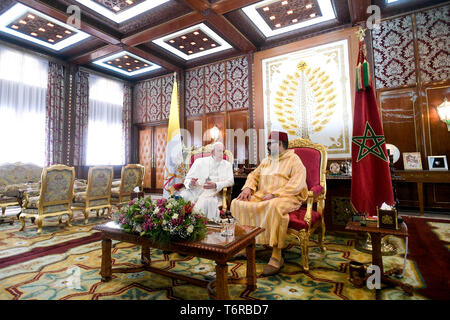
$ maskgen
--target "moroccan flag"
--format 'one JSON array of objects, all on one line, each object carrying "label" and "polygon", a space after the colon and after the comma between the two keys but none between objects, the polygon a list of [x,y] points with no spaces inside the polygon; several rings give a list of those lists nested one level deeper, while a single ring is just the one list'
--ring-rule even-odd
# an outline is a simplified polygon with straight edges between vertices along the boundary
[{"label": "moroccan flag", "polygon": [[173,184],[182,183],[184,170],[183,169],[183,163],[182,146],[180,130],[179,110],[178,91],[176,77],[176,72],[174,75],[174,82],[171,100],[171,104],[169,114],[168,132],[165,163],[164,176],[164,188],[163,195],[166,199],[170,194],[169,189]]},{"label": "moroccan flag", "polygon": [[352,172],[351,201],[354,208],[359,212],[364,212],[369,216],[376,216],[376,206],[381,207],[384,201],[389,205],[394,205],[394,199],[389,164],[389,160],[386,149],[386,142],[378,109],[372,80],[370,74],[370,67],[365,55],[365,46],[364,39],[362,39],[359,46],[359,53],[356,71],[357,85],[354,114],[352,146]]}]

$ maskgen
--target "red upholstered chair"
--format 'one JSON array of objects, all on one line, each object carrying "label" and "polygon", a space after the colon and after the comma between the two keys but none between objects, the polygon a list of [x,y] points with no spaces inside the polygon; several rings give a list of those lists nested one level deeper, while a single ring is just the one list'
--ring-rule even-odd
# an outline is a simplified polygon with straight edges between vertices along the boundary
[{"label": "red upholstered chair", "polygon": [[[189,159],[189,163],[186,166],[185,172],[187,173],[195,161],[196,159],[210,156],[213,144],[207,145],[192,151],[188,153],[187,159]],[[222,203],[223,211],[226,211],[231,203],[232,186],[227,188],[223,188],[222,195],[223,195],[222,199]],[[224,150],[224,154],[223,158],[233,164],[233,154],[228,150]],[[183,183],[173,185],[170,189],[171,193],[182,190],[185,187]]]},{"label": "red upholstered chair", "polygon": [[305,271],[309,271],[308,258],[308,248],[309,238],[315,231],[319,230],[319,244],[322,251],[326,250],[323,243],[325,232],[325,226],[323,213],[325,204],[326,190],[326,176],[327,154],[326,148],[322,145],[313,143],[309,140],[301,138],[289,141],[289,149],[294,149],[295,153],[300,157],[306,169],[307,173],[306,179],[308,190],[308,197],[306,203],[306,207],[302,206],[299,210],[289,213],[288,235],[293,237],[300,246],[302,251],[302,264]]}]

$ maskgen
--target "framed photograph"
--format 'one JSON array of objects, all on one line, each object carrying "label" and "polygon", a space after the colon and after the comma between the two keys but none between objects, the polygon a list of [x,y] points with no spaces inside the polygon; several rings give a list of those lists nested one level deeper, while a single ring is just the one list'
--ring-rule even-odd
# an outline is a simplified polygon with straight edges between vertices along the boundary
[{"label": "framed photograph", "polygon": [[428,156],[429,171],[430,170],[443,171],[448,170],[448,166],[447,159],[445,155],[441,155],[439,156]]},{"label": "framed photograph", "polygon": [[420,152],[404,152],[403,154],[404,170],[420,170],[424,169],[422,167],[421,156]]}]

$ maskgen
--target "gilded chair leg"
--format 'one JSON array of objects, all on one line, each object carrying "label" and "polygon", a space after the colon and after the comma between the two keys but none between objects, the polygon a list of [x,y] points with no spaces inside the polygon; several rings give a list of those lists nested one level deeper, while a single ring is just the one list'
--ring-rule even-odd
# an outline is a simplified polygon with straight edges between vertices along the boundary
[{"label": "gilded chair leg", "polygon": [[325,252],[327,250],[325,246],[324,247],[325,230],[325,226],[322,222],[322,224],[320,228],[320,232],[318,236],[319,238],[319,245],[322,252]]},{"label": "gilded chair leg", "polygon": [[84,211],[85,221],[84,220],[86,226],[88,223],[89,214],[90,210],[89,209],[85,209]]},{"label": "gilded chair leg", "polygon": [[62,222],[62,216],[59,216],[58,219],[58,223],[61,224]]},{"label": "gilded chair leg", "polygon": [[96,212],[96,216],[99,217],[99,210],[97,208]]},{"label": "gilded chair leg", "polygon": [[38,215],[38,217],[36,219],[36,223],[38,227],[37,235],[38,233],[39,235],[42,231],[43,220],[42,216]]},{"label": "gilded chair leg", "polygon": [[111,207],[106,207],[104,210],[106,211],[107,209],[107,212],[106,217],[110,219],[111,217]]},{"label": "gilded chair leg", "polygon": [[6,207],[3,207],[2,205],[2,215],[4,218],[6,211]]},{"label": "gilded chair leg", "polygon": [[69,209],[68,213],[68,217],[67,226],[69,227],[73,226],[71,224],[72,217],[73,219],[73,214],[72,210]]},{"label": "gilded chair leg", "polygon": [[303,268],[305,272],[309,271],[308,251],[308,241],[309,241],[307,233],[303,231],[303,232],[300,233],[300,241],[302,252],[302,258],[301,256]]},{"label": "gilded chair leg", "polygon": [[21,215],[20,214],[19,219],[21,223],[21,229],[18,231],[22,231],[25,230],[25,217]]}]

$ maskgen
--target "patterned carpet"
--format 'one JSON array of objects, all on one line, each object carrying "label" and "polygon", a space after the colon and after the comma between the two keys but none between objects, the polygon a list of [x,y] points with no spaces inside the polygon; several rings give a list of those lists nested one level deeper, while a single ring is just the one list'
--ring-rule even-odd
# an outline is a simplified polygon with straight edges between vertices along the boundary
[{"label": "patterned carpet", "polygon": [[[146,272],[123,274],[113,274],[112,282],[102,283],[99,275],[101,260],[101,245],[99,233],[91,230],[94,225],[105,222],[107,218],[90,216],[89,225],[85,226],[82,214],[76,213],[71,228],[58,225],[57,220],[44,220],[44,227],[41,236],[36,236],[36,226],[27,221],[27,230],[19,232],[20,224],[17,220],[13,225],[5,224],[0,225],[0,299],[7,300],[16,299],[61,300],[108,299],[157,300],[178,299],[198,300],[209,299],[206,290],[181,281]],[[229,285],[230,297],[234,299],[262,300],[313,299],[338,300],[375,300],[375,292],[366,288],[357,290],[348,280],[348,264],[352,259],[363,263],[370,262],[371,256],[354,249],[355,239],[348,235],[327,234],[325,241],[327,252],[321,253],[315,240],[310,243],[310,273],[303,273],[300,264],[300,248],[291,245],[284,251],[285,265],[279,275],[257,279],[257,291],[248,292],[243,285]],[[206,279],[214,275],[214,261],[184,256],[174,253],[165,255],[161,250],[152,249],[151,253],[154,266],[186,275]],[[136,266],[140,264],[140,247],[133,245],[113,241],[113,267]],[[417,288],[425,287],[422,277],[414,261],[408,259],[404,281]],[[397,256],[384,257],[385,269],[403,265],[404,241],[397,238],[390,238],[399,248]],[[407,296],[398,288],[383,289],[381,298],[386,300],[409,299],[427,299],[416,292],[412,298]],[[244,260],[237,260],[229,263],[229,276],[237,278],[245,276],[246,265]],[[270,249],[258,245],[257,250],[257,274],[261,273],[270,256]]]}]

